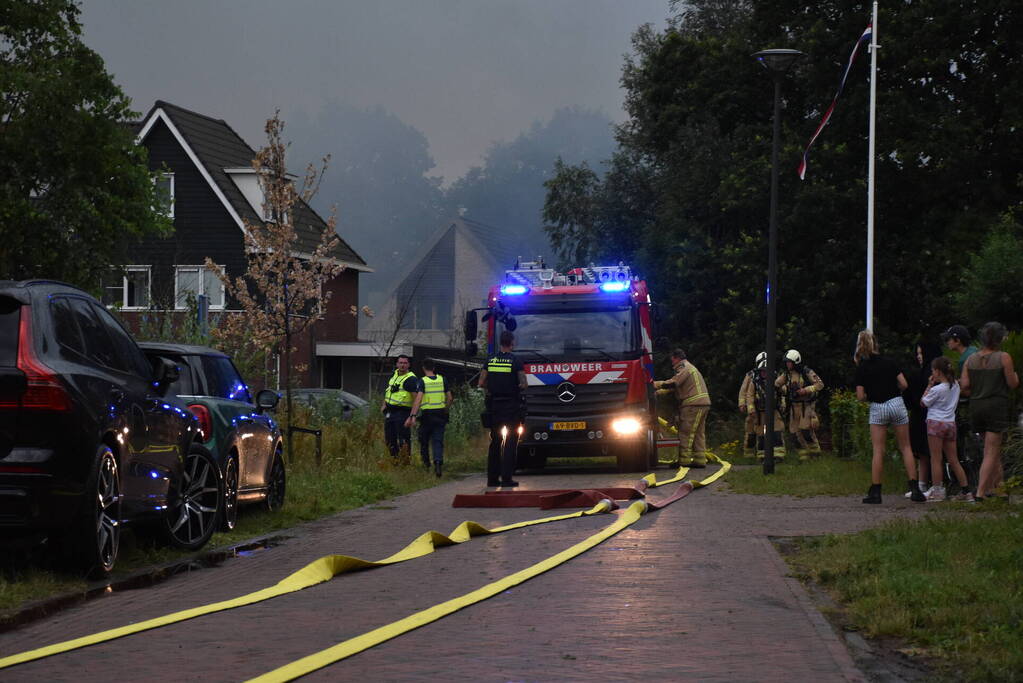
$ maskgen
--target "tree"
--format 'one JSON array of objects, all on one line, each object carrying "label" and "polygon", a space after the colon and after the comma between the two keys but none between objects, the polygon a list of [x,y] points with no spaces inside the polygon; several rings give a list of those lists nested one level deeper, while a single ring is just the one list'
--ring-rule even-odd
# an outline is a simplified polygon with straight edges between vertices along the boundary
[{"label": "tree", "polygon": [[511,141],[494,143],[486,153],[483,165],[473,167],[449,188],[446,195],[452,206],[463,212],[468,218],[516,232],[525,251],[522,257],[549,256],[549,240],[543,229],[544,182],[553,176],[555,163],[597,165],[613,153],[613,133],[611,121],[601,113],[574,107],[557,109],[548,122],[535,121],[530,128]]},{"label": "tree", "polygon": [[127,98],[105,70],[101,57],[82,43],[78,8],[72,0],[0,0],[0,234],[0,279],[40,277],[58,278],[95,291],[110,264],[123,264],[131,242],[145,235],[163,235],[171,230],[170,222],[156,210],[159,202],[144,148],[136,144],[129,122],[136,117]]},{"label": "tree", "polygon": [[1014,330],[1023,330],[1023,313],[1019,305],[1019,288],[1023,280],[1023,229],[1008,216],[989,234],[978,250],[970,256],[966,267],[959,277],[961,285],[953,293],[953,303],[960,320],[975,328],[991,320],[998,320]]},{"label": "tree", "polygon": [[[546,220],[553,240],[582,260],[630,260],[650,279],[666,313],[667,334],[686,345],[719,397],[729,394],[762,346],[771,140],[771,80],[749,56],[764,47],[795,47],[809,54],[786,79],[782,131],[778,321],[782,346],[796,346],[832,387],[851,379],[850,347],[864,315],[868,62],[861,54],[829,126],[812,151],[807,181],[800,182],[795,172],[801,150],[834,93],[835,83],[852,44],[869,20],[869,5],[828,0],[820,3],[694,0],[673,5],[680,11],[662,32],[648,26],[637,29],[622,75],[628,120],[615,131],[618,148],[602,178],[579,166],[562,166],[547,185]],[[1018,180],[1023,142],[1016,129],[1023,114],[1023,9],[990,0],[964,4],[924,0],[885,6],[879,80],[875,326],[890,353],[908,352],[921,332],[933,333],[952,322],[951,295],[959,280],[949,274],[963,268],[1001,215],[1023,199]]]},{"label": "tree", "polygon": [[[226,295],[237,301],[243,313],[224,317],[213,333],[229,343],[243,339],[282,356],[282,382],[285,388],[287,420],[290,426],[292,413],[292,362],[293,340],[319,318],[330,293],[323,290],[324,283],[337,276],[344,268],[330,255],[338,243],[335,217],[332,211],[313,254],[297,254],[298,243],[295,223],[316,191],[329,158],[325,158],[321,169],[309,164],[300,187],[296,188],[293,177],[288,173],[286,158],[288,146],[282,139],[284,124],[278,113],[266,123],[267,145],[258,151],[253,164],[263,196],[263,212],[270,219],[259,225],[245,221],[246,273],[232,279],[208,257],[205,266],[213,270],[224,284]],[[287,452],[291,453],[291,433],[289,429]]]},{"label": "tree", "polygon": [[340,160],[322,180],[322,188],[313,205],[324,214],[332,204],[339,207],[339,226],[344,232],[346,239],[376,270],[360,286],[362,301],[377,300],[401,275],[418,248],[438,226],[446,214],[440,178],[428,175],[434,166],[426,137],[421,132],[380,107],[364,109],[331,100],[314,119],[299,118],[294,124],[304,132],[293,156],[303,160],[318,158],[321,150]]}]

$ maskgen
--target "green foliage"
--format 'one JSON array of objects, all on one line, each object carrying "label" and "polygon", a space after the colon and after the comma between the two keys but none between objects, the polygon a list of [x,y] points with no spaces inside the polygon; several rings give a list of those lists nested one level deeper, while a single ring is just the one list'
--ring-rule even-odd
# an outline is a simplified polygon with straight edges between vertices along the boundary
[{"label": "green foliage", "polygon": [[869,405],[856,399],[855,391],[840,390],[832,393],[829,403],[833,451],[836,456],[842,458],[860,457],[870,459],[872,452],[868,422],[869,418]]},{"label": "green foliage", "polygon": [[978,250],[970,256],[967,267],[962,274],[959,285],[953,294],[953,303],[962,320],[977,328],[990,320],[998,320],[1010,328],[1019,329],[1023,326],[1023,311],[1018,305],[1020,283],[1023,282],[1023,240],[1020,236],[1021,227],[1007,220],[985,237]]},{"label": "green foliage", "polygon": [[[797,348],[829,387],[848,386],[854,370],[850,358],[856,332],[864,326],[865,266],[867,59],[861,54],[830,123],[812,151],[807,179],[801,182],[795,172],[802,149],[834,93],[836,79],[854,41],[869,20],[869,6],[828,0],[810,5],[789,0],[771,3],[722,3],[718,0],[686,2],[662,32],[648,26],[636,31],[622,77],[629,119],[617,129],[618,148],[602,178],[583,166],[558,166],[549,183],[544,217],[565,261],[631,261],[651,283],[654,295],[666,312],[664,334],[683,346],[703,372],[719,409],[725,407],[752,359],[764,347],[766,240],[769,206],[772,82],[749,54],[765,47],[795,47],[808,54],[784,80],[779,219],[778,333],[780,348]],[[914,342],[953,323],[951,303],[965,255],[947,249],[952,243],[972,252],[1005,212],[1023,201],[1018,165],[1023,146],[1014,124],[1023,114],[1023,8],[989,0],[967,4],[928,0],[885,6],[878,119],[875,274],[875,329],[887,354],[909,362]],[[989,317],[1008,320],[1018,313],[1016,304],[999,299]],[[1018,283],[1001,288],[1010,298]]]},{"label": "green foliage", "polygon": [[101,57],[82,43],[78,4],[70,0],[0,0],[0,235],[0,279],[56,278],[96,291],[109,265],[125,263],[127,247],[144,235],[168,235],[171,223],[154,209],[159,199],[148,167],[145,149],[136,144],[129,122],[136,117],[127,98],[105,70]]},{"label": "green foliage", "polygon": [[892,521],[878,528],[852,535],[833,535],[805,541],[801,552],[789,559],[797,568],[837,594],[855,625],[869,636],[903,638],[924,651],[932,666],[937,662],[939,677],[976,681],[1019,681],[1023,670],[1023,606],[1018,589],[1023,583],[1023,550],[1018,542],[1023,534],[1023,517],[1009,508],[992,504],[980,515],[938,514],[919,521]]}]

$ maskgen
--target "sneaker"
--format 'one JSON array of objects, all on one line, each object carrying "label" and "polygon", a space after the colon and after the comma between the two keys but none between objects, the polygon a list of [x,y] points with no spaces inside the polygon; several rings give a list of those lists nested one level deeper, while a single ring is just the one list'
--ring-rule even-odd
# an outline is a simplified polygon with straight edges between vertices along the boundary
[{"label": "sneaker", "polygon": [[501,481],[499,485],[502,487],[516,487],[520,484],[516,481],[508,480],[506,481]]},{"label": "sneaker", "polygon": [[955,502],[960,502],[975,503],[976,501],[972,493],[968,491],[962,492],[952,497],[951,500]]},{"label": "sneaker", "polygon": [[942,502],[946,500],[946,493],[944,487],[938,486],[932,486],[925,494],[926,502],[930,503],[935,502]]}]

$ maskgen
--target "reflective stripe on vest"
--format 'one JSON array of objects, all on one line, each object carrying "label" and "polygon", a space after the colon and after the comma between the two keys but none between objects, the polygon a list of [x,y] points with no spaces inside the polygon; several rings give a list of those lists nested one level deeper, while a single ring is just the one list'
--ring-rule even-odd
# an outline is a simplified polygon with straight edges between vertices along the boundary
[{"label": "reflective stripe on vest", "polygon": [[424,376],[422,379],[424,386],[424,395],[420,407],[423,410],[429,410],[444,409],[446,405],[444,381],[443,376],[437,375],[434,377]]},{"label": "reflective stripe on vest", "polygon": [[405,390],[402,386],[407,379],[416,377],[413,373],[409,372],[399,376],[397,371],[395,371],[388,383],[386,391],[385,402],[390,405],[398,407],[411,407],[413,400],[412,393]]},{"label": "reflective stripe on vest", "polygon": [[512,359],[506,358],[495,357],[488,360],[487,368],[488,373],[512,373]]}]

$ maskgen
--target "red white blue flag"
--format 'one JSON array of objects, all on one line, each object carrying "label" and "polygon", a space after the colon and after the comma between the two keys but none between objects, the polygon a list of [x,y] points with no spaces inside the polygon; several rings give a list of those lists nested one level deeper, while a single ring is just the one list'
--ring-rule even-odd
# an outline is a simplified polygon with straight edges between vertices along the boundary
[{"label": "red white blue flag", "polygon": [[829,121],[836,105],[838,98],[842,93],[852,66],[862,44],[871,40],[872,36],[872,26],[868,25],[854,45],[847,63],[843,71],[837,91],[821,122],[815,131],[805,148],[798,170],[800,179],[805,179],[808,155],[811,147]]}]

